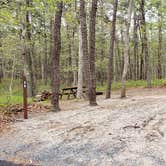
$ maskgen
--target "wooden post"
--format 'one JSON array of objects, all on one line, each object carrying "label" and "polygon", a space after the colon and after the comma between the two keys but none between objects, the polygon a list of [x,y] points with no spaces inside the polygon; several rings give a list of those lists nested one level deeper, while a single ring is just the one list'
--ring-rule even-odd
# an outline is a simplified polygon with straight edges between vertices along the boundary
[{"label": "wooden post", "polygon": [[27,80],[25,75],[23,72],[23,97],[24,111],[24,119],[28,119],[28,114],[27,109],[28,105],[27,100]]}]

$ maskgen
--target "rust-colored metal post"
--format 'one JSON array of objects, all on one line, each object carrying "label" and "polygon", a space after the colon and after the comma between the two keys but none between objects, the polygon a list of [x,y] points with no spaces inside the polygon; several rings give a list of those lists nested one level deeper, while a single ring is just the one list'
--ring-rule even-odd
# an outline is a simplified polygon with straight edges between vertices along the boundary
[{"label": "rust-colored metal post", "polygon": [[23,72],[23,97],[24,111],[24,119],[28,119],[28,110],[27,112],[28,108],[27,95],[27,80],[25,75]]}]

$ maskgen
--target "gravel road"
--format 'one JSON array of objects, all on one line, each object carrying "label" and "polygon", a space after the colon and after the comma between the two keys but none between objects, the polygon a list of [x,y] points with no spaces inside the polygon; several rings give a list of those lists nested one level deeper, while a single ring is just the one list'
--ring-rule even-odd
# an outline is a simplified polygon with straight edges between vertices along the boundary
[{"label": "gravel road", "polygon": [[90,107],[84,102],[80,102],[72,101],[69,110],[63,111],[56,113],[41,113],[37,116],[31,118],[14,124],[11,130],[0,137],[0,166],[3,161],[9,161],[12,163],[25,163],[31,165],[54,166],[126,166],[166,166],[166,89],[162,88],[158,89],[157,88],[148,90],[149,89],[140,89],[127,91],[129,96],[125,99],[120,99],[116,93],[114,94],[112,99],[107,100],[100,98],[96,107]]}]

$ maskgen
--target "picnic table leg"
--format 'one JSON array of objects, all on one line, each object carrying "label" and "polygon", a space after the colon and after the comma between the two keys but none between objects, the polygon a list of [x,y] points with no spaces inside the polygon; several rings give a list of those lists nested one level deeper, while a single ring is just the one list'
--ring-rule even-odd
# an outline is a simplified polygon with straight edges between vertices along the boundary
[{"label": "picnic table leg", "polygon": [[70,98],[70,92],[68,95],[68,101]]},{"label": "picnic table leg", "polygon": [[76,92],[73,93],[74,98],[76,98]]},{"label": "picnic table leg", "polygon": [[71,90],[74,98],[76,98],[77,90]]}]

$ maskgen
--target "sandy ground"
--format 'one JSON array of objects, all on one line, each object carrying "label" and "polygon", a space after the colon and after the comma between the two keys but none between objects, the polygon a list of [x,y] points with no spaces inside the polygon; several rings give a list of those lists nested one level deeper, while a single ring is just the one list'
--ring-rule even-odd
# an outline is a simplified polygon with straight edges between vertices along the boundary
[{"label": "sandy ground", "polygon": [[[120,99],[118,92],[114,93],[112,99],[106,100],[101,97],[98,101],[98,106],[94,107],[90,107],[84,102],[70,101],[66,106],[62,105],[62,111],[57,113],[42,113],[21,122],[17,122],[12,126],[12,130],[0,137],[0,160],[11,161],[11,162],[16,163],[22,162],[33,165],[52,166],[66,166],[70,165],[75,166],[166,166],[166,88],[154,89],[140,89],[128,90],[128,97],[125,99]],[[0,165],[3,165],[1,161]]]}]

